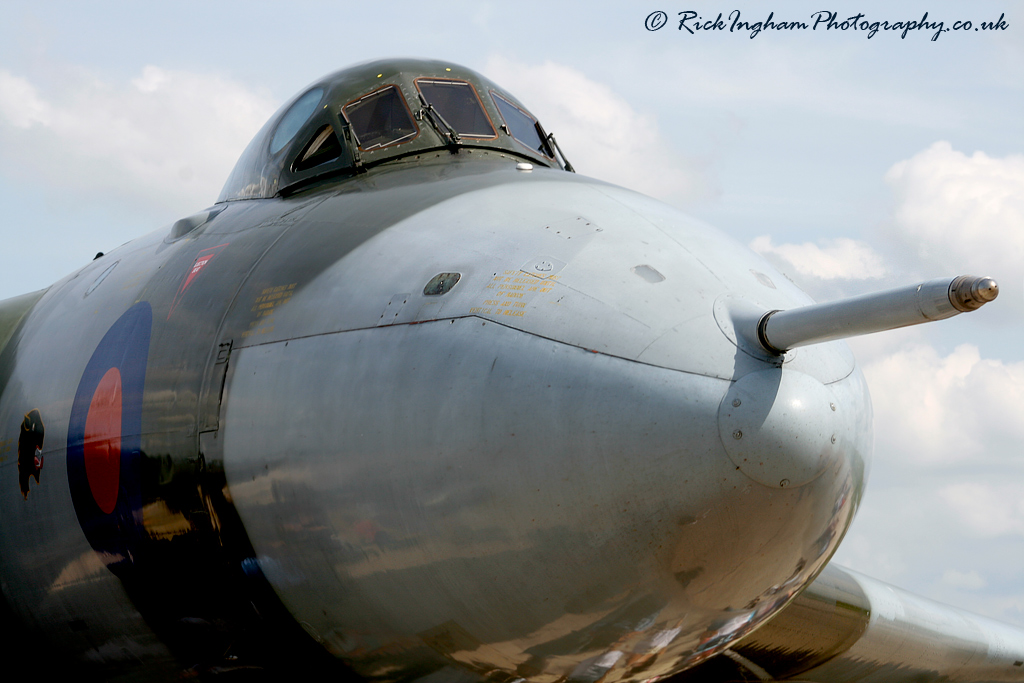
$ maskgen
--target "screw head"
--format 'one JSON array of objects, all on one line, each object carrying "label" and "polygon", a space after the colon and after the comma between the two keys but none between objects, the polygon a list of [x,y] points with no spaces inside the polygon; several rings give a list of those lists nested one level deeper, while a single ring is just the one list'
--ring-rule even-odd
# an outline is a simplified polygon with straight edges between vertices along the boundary
[{"label": "screw head", "polygon": [[733,433],[733,438],[738,440],[742,438],[743,434],[742,435],[742,431],[737,429]]},{"label": "screw head", "polygon": [[832,411],[835,412],[836,410],[836,406],[834,402],[830,402],[830,404],[829,404]]},{"label": "screw head", "polygon": [[741,404],[741,400],[737,398],[732,401],[732,406],[735,407],[739,407]]},{"label": "screw head", "polygon": [[781,479],[779,486],[783,488],[789,485],[791,480],[787,479]]},{"label": "screw head", "polygon": [[832,435],[831,438],[831,443],[834,444],[836,443],[837,439],[835,435]]}]

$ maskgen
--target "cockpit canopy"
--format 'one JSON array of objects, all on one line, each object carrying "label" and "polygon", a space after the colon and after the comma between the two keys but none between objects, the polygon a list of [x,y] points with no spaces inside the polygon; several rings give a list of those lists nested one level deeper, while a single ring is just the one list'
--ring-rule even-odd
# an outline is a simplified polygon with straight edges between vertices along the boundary
[{"label": "cockpit canopy", "polygon": [[273,115],[241,155],[217,202],[270,197],[300,188],[323,176],[350,174],[389,161],[440,148],[458,151],[464,148],[490,148],[541,165],[571,170],[535,117],[512,96],[474,71],[446,62],[402,59],[377,61],[335,72],[308,87]]}]

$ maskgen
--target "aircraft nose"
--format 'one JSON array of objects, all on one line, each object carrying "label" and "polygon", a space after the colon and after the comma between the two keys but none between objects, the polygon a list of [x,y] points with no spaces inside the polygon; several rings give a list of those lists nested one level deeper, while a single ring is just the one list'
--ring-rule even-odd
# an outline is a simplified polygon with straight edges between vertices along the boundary
[{"label": "aircraft nose", "polygon": [[[712,650],[760,622],[792,597],[827,560],[850,520],[864,468],[863,382],[851,363],[832,353],[804,347],[784,361],[747,354],[734,331],[732,293],[753,286],[752,305],[777,309],[796,297],[788,285],[765,276],[753,255],[722,259],[734,246],[631,195],[534,183],[453,202],[386,231],[300,289],[275,316],[275,326],[231,351],[219,435],[230,493],[261,567],[288,609],[332,652],[369,679],[399,680],[404,674],[382,670],[375,651],[402,650],[408,676],[425,666],[472,661],[479,671],[564,677],[593,656],[639,648],[647,630],[677,634],[651,677]],[[450,290],[435,293],[431,282],[460,273]],[[509,214],[525,227],[508,229]]]},{"label": "aircraft nose", "polygon": [[817,379],[801,372],[773,368],[747,374],[731,385],[719,407],[718,424],[722,442],[730,459],[742,472],[755,481],[769,487],[797,487],[809,483],[836,462],[841,452],[836,446],[836,403],[831,391]]},{"label": "aircraft nose", "polygon": [[[311,626],[328,649],[371,679],[377,674],[368,643],[427,642],[433,650],[409,656],[458,660],[466,649],[492,669],[516,671],[520,661],[552,675],[594,654],[586,643],[640,642],[646,629],[678,630],[672,657],[695,657],[736,634],[709,635],[708,630],[751,627],[790,598],[826,560],[850,518],[852,426],[835,417],[856,400],[858,380],[824,385],[803,373],[772,367],[731,381],[665,369],[580,349],[477,319],[467,318],[311,337],[244,348],[233,355],[222,428],[224,462],[232,497],[253,544],[257,562],[296,618]],[[450,634],[459,647],[440,646]]]}]

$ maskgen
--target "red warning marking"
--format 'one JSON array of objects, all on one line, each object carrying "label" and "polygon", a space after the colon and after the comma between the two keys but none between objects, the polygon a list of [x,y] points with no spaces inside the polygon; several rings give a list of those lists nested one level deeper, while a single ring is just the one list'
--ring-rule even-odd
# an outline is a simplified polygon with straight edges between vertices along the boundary
[{"label": "red warning marking", "polygon": [[202,250],[196,257],[191,268],[176,293],[168,314],[168,320],[187,289],[188,289],[196,277],[228,243]]},{"label": "red warning marking", "polygon": [[213,257],[213,254],[212,254],[197,258],[197,259],[190,273],[181,288],[182,291],[188,287],[192,280]]},{"label": "red warning marking", "polygon": [[122,406],[122,390],[121,375],[117,367],[113,367],[106,372],[94,392],[86,419],[84,445],[84,462],[88,483],[95,502],[104,513],[110,514],[116,506],[119,489],[121,446]]}]

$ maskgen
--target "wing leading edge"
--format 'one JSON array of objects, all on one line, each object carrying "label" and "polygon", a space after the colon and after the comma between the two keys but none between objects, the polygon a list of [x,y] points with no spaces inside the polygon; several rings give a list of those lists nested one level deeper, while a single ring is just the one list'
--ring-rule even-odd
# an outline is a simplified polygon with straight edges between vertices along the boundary
[{"label": "wing leading edge", "polygon": [[769,680],[795,680],[828,683],[927,683],[933,681],[958,681],[975,683],[1024,680],[1024,630],[917,596],[845,568],[829,564],[819,577],[779,615],[724,653],[679,676],[679,681],[698,680],[760,681]]}]

